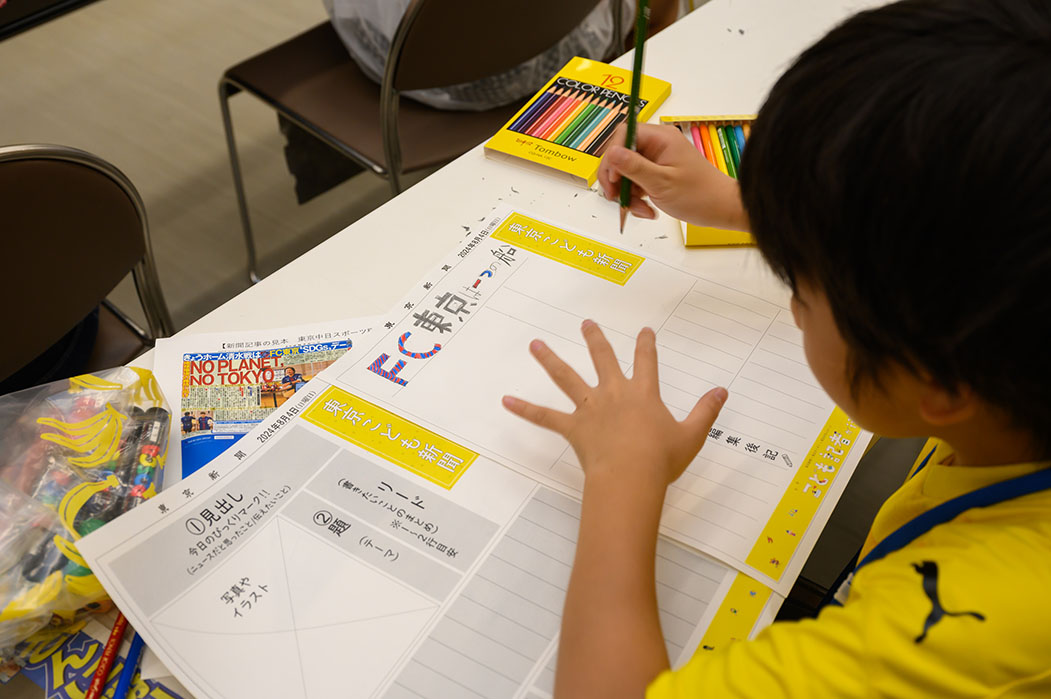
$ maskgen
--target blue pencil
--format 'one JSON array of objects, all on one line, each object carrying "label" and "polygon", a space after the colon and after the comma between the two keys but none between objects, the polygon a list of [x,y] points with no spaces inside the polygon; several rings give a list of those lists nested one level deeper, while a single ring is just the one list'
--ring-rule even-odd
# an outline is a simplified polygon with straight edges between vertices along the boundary
[{"label": "blue pencil", "polygon": [[745,139],[743,130],[742,126],[738,124],[733,127],[736,138],[738,144],[739,152],[743,154],[745,146]]},{"label": "blue pencil", "polygon": [[113,699],[126,699],[131,686],[131,682],[137,670],[144,646],[143,636],[137,633],[131,643],[128,654],[119,677],[115,691],[113,695]]},{"label": "blue pencil", "polygon": [[522,132],[528,129],[534,119],[545,111],[547,105],[559,96],[555,90],[550,90],[542,95],[508,128],[508,130]]}]

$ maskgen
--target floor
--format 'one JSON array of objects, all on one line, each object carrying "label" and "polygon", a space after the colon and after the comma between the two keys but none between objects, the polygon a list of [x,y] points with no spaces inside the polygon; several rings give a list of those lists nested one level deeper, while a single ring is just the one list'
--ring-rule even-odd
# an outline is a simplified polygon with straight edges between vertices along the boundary
[{"label": "floor", "polygon": [[[214,0],[186,3],[143,2],[139,0],[102,0],[0,43],[0,144],[55,143],[81,148],[109,160],[128,175],[145,200],[161,282],[177,328],[183,327],[247,287],[245,254],[217,97],[217,81],[226,68],[326,19],[321,0],[299,2]],[[274,112],[243,93],[230,100],[263,271],[275,270],[384,202],[390,194],[386,182],[366,172],[302,206],[296,204],[291,177],[286,170]],[[132,284],[126,281],[110,297],[120,308],[142,319]]]}]

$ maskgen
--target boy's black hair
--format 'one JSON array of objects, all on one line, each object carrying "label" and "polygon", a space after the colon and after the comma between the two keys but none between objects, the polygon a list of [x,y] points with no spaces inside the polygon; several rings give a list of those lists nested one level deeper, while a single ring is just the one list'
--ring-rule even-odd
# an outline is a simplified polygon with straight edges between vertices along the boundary
[{"label": "boy's black hair", "polygon": [[880,370],[895,361],[953,391],[966,385],[987,402],[1002,409],[1047,452],[1051,446],[1051,3],[1046,0],[908,0],[853,16],[803,53],[777,82],[759,113],[744,153],[741,174],[742,197],[759,249],[778,275],[793,287],[801,280],[824,291],[849,351],[854,390],[863,379],[879,383]]}]

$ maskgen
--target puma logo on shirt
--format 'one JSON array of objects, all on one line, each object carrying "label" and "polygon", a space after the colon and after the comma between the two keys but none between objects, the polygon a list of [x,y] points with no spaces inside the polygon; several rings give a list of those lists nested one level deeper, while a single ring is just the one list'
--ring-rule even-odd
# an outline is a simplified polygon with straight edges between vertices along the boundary
[{"label": "puma logo on shirt", "polygon": [[936,562],[930,561],[924,561],[920,564],[913,564],[914,570],[922,575],[922,585],[925,593],[932,603],[932,609],[925,621],[922,633],[914,640],[917,644],[923,641],[931,628],[945,616],[971,616],[980,621],[985,621],[984,615],[974,611],[951,612],[944,609],[940,601],[937,588],[938,578],[938,567]]}]

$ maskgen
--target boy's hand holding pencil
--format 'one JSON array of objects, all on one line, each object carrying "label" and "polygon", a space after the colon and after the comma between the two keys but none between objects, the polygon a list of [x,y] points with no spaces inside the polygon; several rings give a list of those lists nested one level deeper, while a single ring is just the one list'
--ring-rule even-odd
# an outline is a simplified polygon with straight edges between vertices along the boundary
[{"label": "boy's hand holding pencil", "polygon": [[[698,225],[746,231],[750,229],[741,203],[738,183],[712,166],[699,151],[684,138],[677,128],[639,123],[635,151],[613,144],[603,157],[598,173],[598,180],[605,197],[613,202],[619,199],[621,177],[628,177],[633,184],[629,210],[636,217],[650,219],[656,218],[655,207],[678,219]],[[624,143],[623,124],[611,139],[612,144]]]}]

